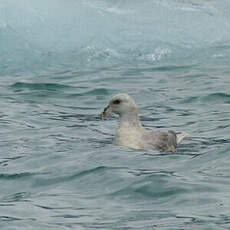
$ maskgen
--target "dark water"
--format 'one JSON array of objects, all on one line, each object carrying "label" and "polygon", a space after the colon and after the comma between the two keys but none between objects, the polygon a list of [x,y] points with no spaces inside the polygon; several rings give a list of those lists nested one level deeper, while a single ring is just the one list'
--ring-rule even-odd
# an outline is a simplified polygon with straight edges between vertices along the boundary
[{"label": "dark water", "polygon": [[[180,47],[176,44],[163,43],[156,40],[151,47],[149,42],[145,47],[136,48],[135,42],[146,43],[151,40],[148,36],[133,42],[131,34],[138,28],[131,28],[122,34],[131,41],[131,48],[119,47],[112,42],[96,46],[84,46],[74,51],[69,51],[55,58],[56,52],[47,53],[26,59],[19,58],[22,51],[15,49],[15,54],[2,62],[0,69],[1,76],[0,97],[0,229],[8,230],[21,229],[55,230],[72,229],[220,229],[230,229],[230,173],[229,169],[230,155],[230,68],[229,63],[230,51],[225,30],[218,41],[206,45],[199,42],[193,37],[190,46]],[[153,150],[149,151],[137,150],[112,145],[117,118],[112,116],[100,121],[99,114],[111,97],[118,92],[124,92],[133,96],[138,104],[140,117],[145,127],[183,131],[190,134],[179,147],[176,153],[167,153]],[[228,21],[223,7],[219,9],[216,1],[207,1],[207,5],[199,5],[197,1],[192,2],[180,1],[170,2],[162,1],[162,9],[174,9],[180,9],[182,14],[198,12],[204,19],[216,21],[226,26]],[[131,24],[117,24],[128,8],[138,11],[138,6],[131,6],[129,1],[104,8],[100,4],[105,1],[96,1],[98,8],[80,8],[100,14],[104,13],[111,21],[115,21],[115,28],[127,29]],[[204,34],[198,30],[197,40],[203,41]],[[148,12],[149,2],[141,6]],[[9,35],[2,26],[1,34]],[[118,45],[121,41],[112,34]],[[118,7],[120,15],[113,15]],[[161,37],[163,35],[168,27],[163,27]],[[150,15],[143,14],[144,22]],[[188,20],[194,20],[191,13]],[[138,18],[137,25],[143,23]],[[159,19],[164,12],[159,12]],[[100,19],[96,22],[102,26]],[[12,49],[9,45],[5,50]]]}]

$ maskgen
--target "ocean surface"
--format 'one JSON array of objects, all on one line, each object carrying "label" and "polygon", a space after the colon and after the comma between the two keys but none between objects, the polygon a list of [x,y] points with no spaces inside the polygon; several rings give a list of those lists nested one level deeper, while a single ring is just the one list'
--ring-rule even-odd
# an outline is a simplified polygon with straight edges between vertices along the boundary
[{"label": "ocean surface", "polygon": [[[215,230],[230,229],[230,16],[230,0],[158,0],[152,1],[110,0],[48,0],[1,0],[0,5],[0,230],[84,230],[88,229],[119,230],[169,230],[196,229]],[[179,145],[176,153],[169,153],[156,150],[134,150],[127,147],[113,146],[113,140],[118,118],[114,114],[102,120],[98,116],[112,96],[120,92],[130,94],[138,104],[140,119],[147,129],[186,131],[190,135]]]}]

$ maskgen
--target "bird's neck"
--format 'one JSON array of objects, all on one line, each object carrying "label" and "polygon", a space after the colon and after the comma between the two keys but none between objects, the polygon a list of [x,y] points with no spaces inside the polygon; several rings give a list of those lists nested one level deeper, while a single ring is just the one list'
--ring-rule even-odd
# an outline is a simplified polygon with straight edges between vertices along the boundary
[{"label": "bird's neck", "polygon": [[129,146],[129,147],[138,149],[142,144],[140,140],[142,135],[145,131],[145,130],[141,123],[137,114],[138,113],[133,113],[131,114],[124,114],[121,116],[120,117],[118,126],[116,132],[115,140],[114,143],[118,145],[120,145]]},{"label": "bird's neck", "polygon": [[128,113],[120,115],[118,127],[121,129],[123,128],[128,129],[126,128],[135,129],[143,129],[143,127],[140,121],[137,113],[135,113],[129,114]]}]

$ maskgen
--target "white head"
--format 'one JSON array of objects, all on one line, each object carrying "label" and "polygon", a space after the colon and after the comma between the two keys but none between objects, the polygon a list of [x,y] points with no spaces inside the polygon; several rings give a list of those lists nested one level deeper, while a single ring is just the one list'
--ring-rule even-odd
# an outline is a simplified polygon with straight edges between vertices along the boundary
[{"label": "white head", "polygon": [[106,116],[111,113],[113,113],[117,114],[121,117],[128,116],[137,116],[137,107],[133,99],[127,94],[121,94],[121,93],[112,97],[108,105],[101,114],[100,116],[101,118]]}]

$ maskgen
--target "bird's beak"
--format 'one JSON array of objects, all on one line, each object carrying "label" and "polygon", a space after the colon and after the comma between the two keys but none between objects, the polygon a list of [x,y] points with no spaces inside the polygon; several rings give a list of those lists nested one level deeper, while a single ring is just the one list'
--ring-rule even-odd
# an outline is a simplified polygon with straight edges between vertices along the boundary
[{"label": "bird's beak", "polygon": [[100,113],[100,117],[101,119],[108,115],[108,114],[112,113],[112,110],[110,106],[108,106],[104,108],[103,112]]},{"label": "bird's beak", "polygon": [[105,115],[104,111],[100,113],[100,117],[101,119],[105,117]]}]

